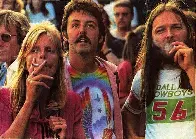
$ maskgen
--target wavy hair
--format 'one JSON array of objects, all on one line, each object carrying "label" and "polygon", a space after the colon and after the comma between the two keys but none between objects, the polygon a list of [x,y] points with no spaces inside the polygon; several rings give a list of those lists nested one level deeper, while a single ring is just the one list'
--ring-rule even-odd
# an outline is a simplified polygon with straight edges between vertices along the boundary
[{"label": "wavy hair", "polygon": [[61,108],[65,105],[66,99],[66,94],[65,79],[64,70],[65,72],[64,65],[64,54],[62,50],[60,34],[56,27],[48,21],[47,22],[43,22],[35,25],[31,27],[24,40],[22,44],[22,46],[16,61],[14,62],[18,62],[18,68],[17,68],[15,73],[14,73],[10,82],[7,86],[11,88],[12,94],[12,98],[11,96],[12,102],[12,107],[15,115],[17,114],[24,103],[26,94],[26,80],[29,74],[26,68],[26,58],[29,53],[30,52],[37,41],[42,34],[47,34],[51,39],[54,45],[57,46],[57,52],[59,56],[59,60],[58,63],[59,65],[56,73],[54,76],[54,80],[53,85],[50,90],[51,92],[50,100],[56,101],[58,104],[59,108]]},{"label": "wavy hair", "polygon": [[105,27],[103,22],[102,13],[102,8],[99,7],[94,1],[90,0],[72,0],[65,6],[64,11],[64,13],[62,21],[61,30],[61,32],[65,34],[66,38],[67,36],[67,30],[68,18],[72,12],[77,11],[83,11],[88,13],[96,18],[98,23],[99,31],[99,38],[103,37],[103,41],[98,44],[98,52],[100,51],[103,45],[105,36]]}]

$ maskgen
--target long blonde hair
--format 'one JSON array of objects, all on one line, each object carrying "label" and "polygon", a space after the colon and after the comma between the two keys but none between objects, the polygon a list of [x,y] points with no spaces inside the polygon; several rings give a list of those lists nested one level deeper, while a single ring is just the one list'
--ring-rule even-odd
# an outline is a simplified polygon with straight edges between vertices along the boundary
[{"label": "long blonde hair", "polygon": [[46,33],[57,47],[57,52],[59,56],[59,60],[58,63],[59,65],[56,73],[54,77],[54,81],[53,85],[50,90],[52,95],[51,95],[50,99],[56,101],[58,104],[59,108],[61,108],[65,105],[66,99],[66,94],[65,79],[64,70],[65,72],[64,65],[64,54],[62,50],[61,43],[61,39],[60,34],[56,27],[49,22],[44,22],[35,25],[31,27],[24,40],[22,44],[22,46],[16,61],[14,61],[18,63],[18,67],[7,85],[11,90],[12,92],[11,98],[12,100],[12,107],[15,115],[17,114],[24,103],[26,95],[26,80],[28,75],[28,71],[26,69],[26,58],[40,36],[41,34]]}]

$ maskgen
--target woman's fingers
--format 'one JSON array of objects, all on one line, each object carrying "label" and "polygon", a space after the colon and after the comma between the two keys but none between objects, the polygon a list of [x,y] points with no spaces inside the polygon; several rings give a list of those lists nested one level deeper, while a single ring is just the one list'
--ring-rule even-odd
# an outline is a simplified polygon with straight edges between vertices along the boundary
[{"label": "woman's fingers", "polygon": [[36,75],[40,72],[45,65],[47,61],[45,60],[35,69],[37,70],[34,70],[32,74],[35,76]]},{"label": "woman's fingers", "polygon": [[60,129],[64,131],[65,131],[65,130],[67,127],[66,120],[60,117],[50,116],[49,123],[50,126],[53,131],[56,131]]}]

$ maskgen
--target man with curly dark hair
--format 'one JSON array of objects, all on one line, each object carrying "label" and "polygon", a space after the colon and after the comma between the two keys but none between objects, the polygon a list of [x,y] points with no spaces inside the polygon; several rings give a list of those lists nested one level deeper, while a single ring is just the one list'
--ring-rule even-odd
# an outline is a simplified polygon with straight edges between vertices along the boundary
[{"label": "man with curly dark hair", "polygon": [[73,90],[81,96],[82,100],[83,116],[82,120],[86,138],[113,138],[122,139],[122,128],[120,108],[118,96],[117,91],[116,76],[114,74],[116,71],[116,67],[115,65],[100,58],[95,55],[100,51],[104,41],[105,35],[105,28],[102,17],[102,12],[98,5],[94,2],[90,0],[73,0],[65,6],[61,29],[62,31],[63,38],[67,45],[69,49],[66,61],[66,68],[67,72],[66,79],[68,84],[67,89],[69,90]]}]

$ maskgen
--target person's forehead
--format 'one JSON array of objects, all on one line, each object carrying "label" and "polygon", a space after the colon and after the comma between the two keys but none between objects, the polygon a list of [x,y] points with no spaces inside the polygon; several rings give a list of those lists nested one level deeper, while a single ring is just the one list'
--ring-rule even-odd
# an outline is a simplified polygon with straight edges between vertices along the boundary
[{"label": "person's forehead", "polygon": [[15,0],[0,0],[1,1],[4,3],[8,4],[12,4]]},{"label": "person's forehead", "polygon": [[162,24],[166,22],[169,23],[182,23],[182,19],[181,19],[180,15],[177,14],[171,11],[165,11],[161,13],[154,19],[153,24],[154,25],[158,24]]},{"label": "person's forehead", "polygon": [[13,25],[9,25],[5,26],[4,24],[0,24],[0,32],[3,31],[4,31],[14,34],[12,33],[16,34],[17,30],[16,32],[16,27]]},{"label": "person's forehead", "polygon": [[[90,13],[86,11],[81,10],[79,11],[74,11],[69,15],[68,20],[69,21],[77,20],[80,21],[86,21],[90,20],[96,22],[97,22],[96,16],[95,18],[91,13]],[[85,17],[85,18],[82,17],[86,16]]]},{"label": "person's forehead", "polygon": [[119,7],[114,7],[114,12],[118,12],[123,11],[130,12],[130,8],[123,6],[117,6]]}]

